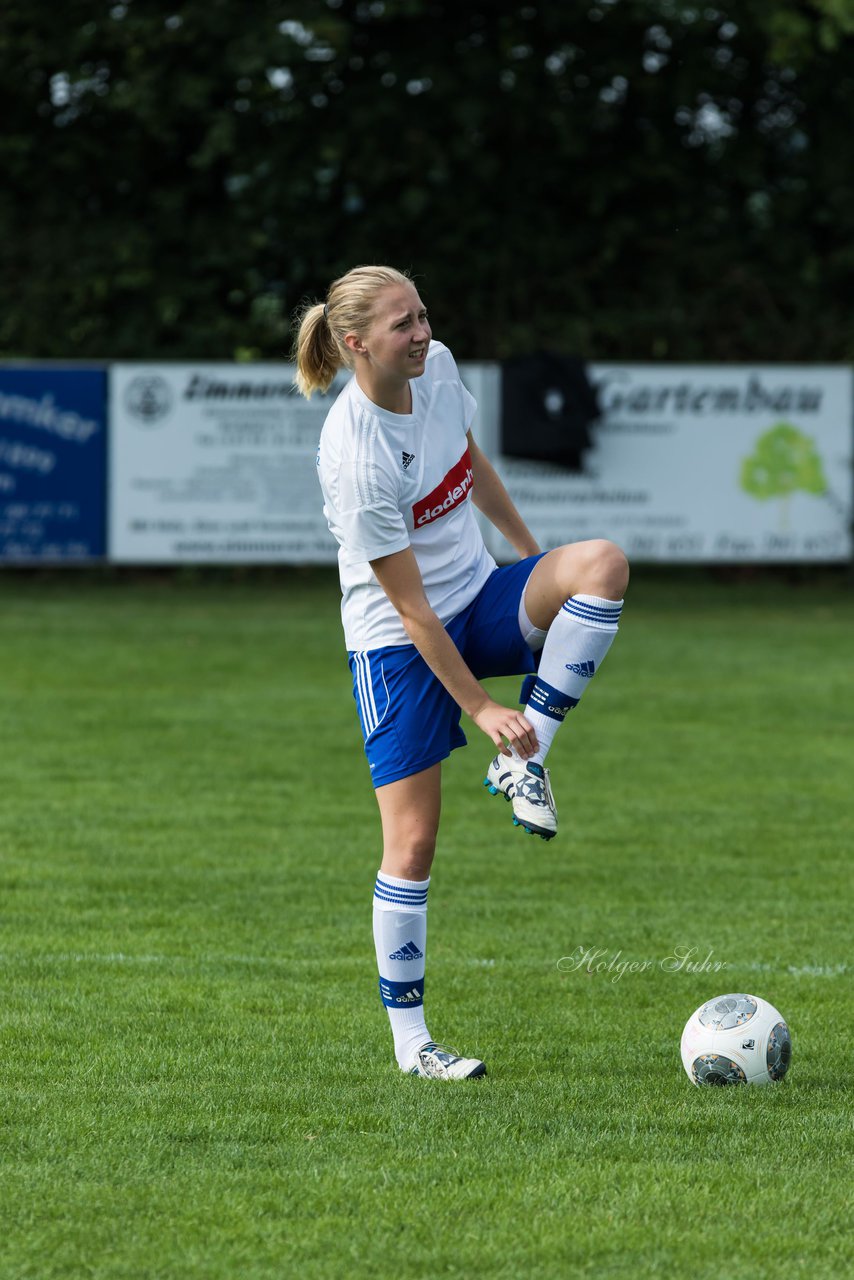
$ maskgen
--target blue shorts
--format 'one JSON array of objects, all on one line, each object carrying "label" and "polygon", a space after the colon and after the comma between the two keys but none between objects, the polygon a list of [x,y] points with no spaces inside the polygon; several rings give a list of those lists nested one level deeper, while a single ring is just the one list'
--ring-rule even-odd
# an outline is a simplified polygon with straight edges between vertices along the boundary
[{"label": "blue shorts", "polygon": [[[379,787],[426,769],[446,758],[455,748],[467,745],[460,723],[461,709],[412,644],[349,652],[354,691],[374,787]],[[540,555],[495,569],[473,602],[445,626],[475,678],[532,673],[539,657],[528,648],[521,633],[518,617],[521,595],[532,570]]]}]

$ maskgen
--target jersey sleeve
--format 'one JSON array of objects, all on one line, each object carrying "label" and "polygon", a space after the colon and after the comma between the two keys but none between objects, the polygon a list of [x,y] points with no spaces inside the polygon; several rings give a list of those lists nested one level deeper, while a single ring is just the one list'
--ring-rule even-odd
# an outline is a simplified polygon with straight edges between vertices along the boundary
[{"label": "jersey sleeve", "polygon": [[477,402],[474,397],[464,385],[460,378],[460,386],[462,395],[464,424],[466,432],[472,427],[477,410]]},{"label": "jersey sleeve", "polygon": [[410,544],[410,538],[399,503],[398,478],[381,465],[364,463],[358,459],[343,460],[339,467],[337,488],[338,514],[343,554],[348,565],[362,563],[406,549]]},{"label": "jersey sleeve", "polygon": [[472,426],[477,410],[477,401],[463,383],[454,357],[450,350],[441,343],[434,341],[435,355],[441,372],[439,376],[457,385],[460,397],[464,432],[467,433]]}]

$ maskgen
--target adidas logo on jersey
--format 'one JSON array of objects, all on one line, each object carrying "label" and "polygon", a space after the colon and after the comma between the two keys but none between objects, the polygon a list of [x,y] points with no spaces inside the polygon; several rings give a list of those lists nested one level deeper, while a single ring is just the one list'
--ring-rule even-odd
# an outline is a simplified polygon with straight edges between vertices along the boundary
[{"label": "adidas logo on jersey", "polygon": [[402,451],[401,458],[402,456],[402,467],[404,471],[407,470],[415,458],[415,454],[407,453],[406,451]]},{"label": "adidas logo on jersey", "polygon": [[414,941],[410,940],[401,948],[388,956],[389,960],[404,961],[423,959],[423,952],[419,950]]},{"label": "adidas logo on jersey", "polygon": [[565,663],[566,669],[584,678],[590,678],[594,674],[595,666],[593,660],[590,660],[579,663]]}]

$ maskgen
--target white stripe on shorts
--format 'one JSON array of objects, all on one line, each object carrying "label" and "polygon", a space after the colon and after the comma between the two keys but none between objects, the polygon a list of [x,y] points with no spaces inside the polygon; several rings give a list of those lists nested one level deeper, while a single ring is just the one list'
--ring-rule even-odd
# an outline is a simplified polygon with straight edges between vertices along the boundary
[{"label": "white stripe on shorts", "polygon": [[378,720],[377,710],[373,691],[369,657],[367,652],[357,652],[355,656],[357,675],[357,686],[359,691],[363,720],[368,738],[377,726]]}]

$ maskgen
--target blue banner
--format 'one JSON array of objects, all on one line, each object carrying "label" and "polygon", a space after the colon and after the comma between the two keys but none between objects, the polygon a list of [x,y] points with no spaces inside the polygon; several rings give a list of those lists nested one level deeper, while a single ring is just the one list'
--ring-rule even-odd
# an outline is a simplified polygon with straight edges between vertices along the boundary
[{"label": "blue banner", "polygon": [[13,368],[0,367],[0,562],[25,563],[103,559],[106,552],[106,374],[104,369]]}]

